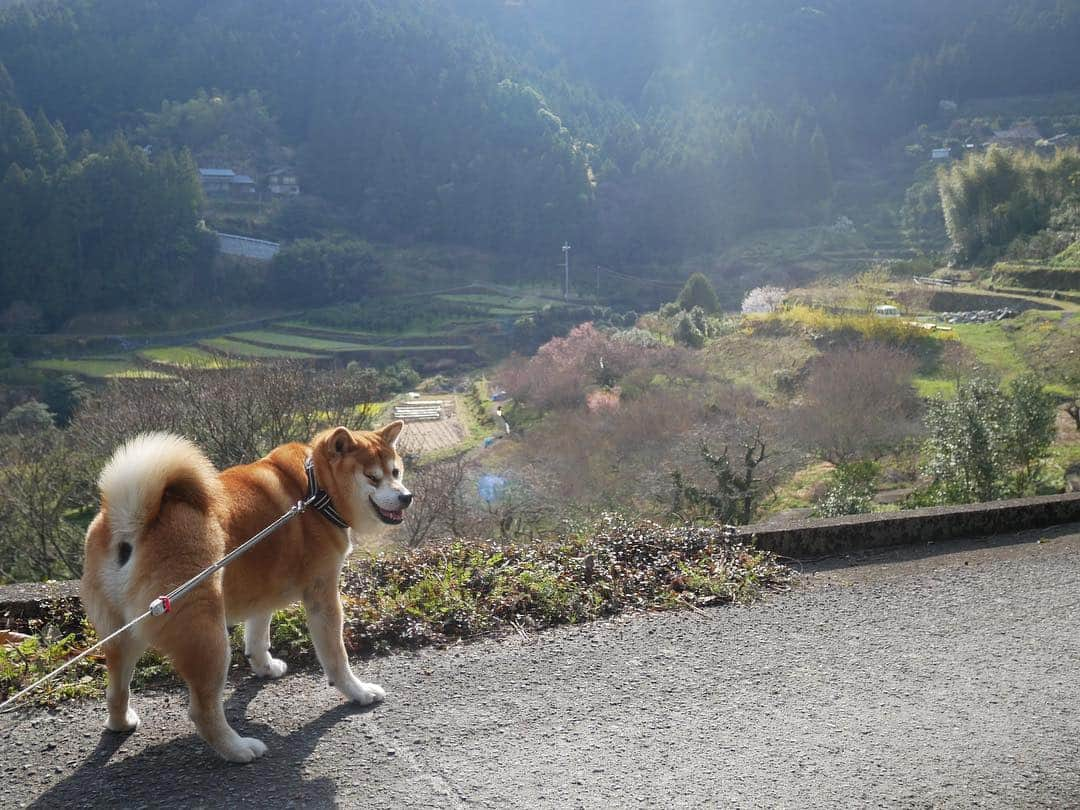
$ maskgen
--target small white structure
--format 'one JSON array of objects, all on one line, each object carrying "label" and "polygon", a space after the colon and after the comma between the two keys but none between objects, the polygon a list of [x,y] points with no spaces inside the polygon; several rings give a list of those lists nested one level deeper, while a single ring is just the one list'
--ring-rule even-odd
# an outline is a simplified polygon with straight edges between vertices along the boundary
[{"label": "small white structure", "polygon": [[393,407],[393,418],[407,421],[437,421],[443,419],[444,402],[440,400],[412,400],[407,403],[398,404]]},{"label": "small white structure", "polygon": [[277,168],[268,173],[267,180],[269,191],[274,195],[294,196],[300,194],[300,188],[297,173],[293,170],[289,168]]},{"label": "small white structure", "polygon": [[947,147],[943,148],[936,148],[932,150],[931,159],[935,161],[944,161],[950,159],[951,155],[951,149]]},{"label": "small white structure", "polygon": [[892,305],[877,305],[874,309],[875,315],[883,317],[900,317],[900,312],[898,308]]}]

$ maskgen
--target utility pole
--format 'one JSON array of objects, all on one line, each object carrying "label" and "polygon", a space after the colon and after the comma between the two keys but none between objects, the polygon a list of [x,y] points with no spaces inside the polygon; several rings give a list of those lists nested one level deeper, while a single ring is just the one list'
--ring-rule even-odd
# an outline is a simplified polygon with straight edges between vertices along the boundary
[{"label": "utility pole", "polygon": [[596,298],[599,303],[600,296],[600,272],[601,268],[598,263],[595,268],[596,278]]},{"label": "utility pole", "polygon": [[569,254],[571,247],[568,243],[564,243],[562,249],[564,253],[564,270],[565,274],[564,279],[564,301],[568,299],[569,289]]}]

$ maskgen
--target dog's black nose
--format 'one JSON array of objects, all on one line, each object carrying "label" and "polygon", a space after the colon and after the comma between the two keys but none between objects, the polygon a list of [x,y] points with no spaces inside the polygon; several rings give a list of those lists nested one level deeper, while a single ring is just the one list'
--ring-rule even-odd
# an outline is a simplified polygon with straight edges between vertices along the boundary
[{"label": "dog's black nose", "polygon": [[397,496],[402,506],[406,507],[410,505],[413,499],[413,495],[410,493],[402,493]]}]

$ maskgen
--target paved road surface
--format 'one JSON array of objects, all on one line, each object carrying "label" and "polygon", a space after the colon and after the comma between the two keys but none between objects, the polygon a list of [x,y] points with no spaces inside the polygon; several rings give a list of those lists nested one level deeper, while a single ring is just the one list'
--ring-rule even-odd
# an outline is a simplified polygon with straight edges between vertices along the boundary
[{"label": "paved road surface", "polygon": [[181,691],[136,694],[144,725],[127,738],[101,733],[105,710],[100,702],[0,719],[0,805],[48,807],[514,807],[912,807],[1080,807],[1080,714],[1076,705],[1080,652],[1080,525],[983,543],[971,542],[865,560],[855,567],[845,560],[807,572],[799,589],[752,607],[632,617],[545,633],[527,641],[517,637],[367,662],[362,671],[388,688],[388,701],[370,712],[353,710],[315,673],[292,674],[270,685],[237,678],[226,709],[243,734],[260,736],[271,750],[253,766],[221,763],[192,732]]}]

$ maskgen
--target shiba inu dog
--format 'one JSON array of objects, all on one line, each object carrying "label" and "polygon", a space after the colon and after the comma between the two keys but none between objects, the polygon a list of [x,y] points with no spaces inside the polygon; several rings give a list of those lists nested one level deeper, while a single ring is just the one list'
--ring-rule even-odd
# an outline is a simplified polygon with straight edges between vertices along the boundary
[{"label": "shiba inu dog", "polygon": [[137,659],[151,646],[168,657],[190,690],[190,715],[200,736],[228,761],[249,762],[267,751],[259,739],[241,737],[228,725],[221,701],[231,655],[227,627],[244,623],[245,654],[256,676],[276,679],[286,672],[286,663],[271,656],[269,630],[272,611],[302,600],[316,654],[330,681],[349,700],[365,706],[385,698],[381,686],[360,681],[350,669],[342,636],[343,619],[338,582],[342,566],[352,547],[351,534],[365,536],[383,524],[400,524],[413,497],[403,484],[404,467],[395,447],[404,422],[396,421],[376,431],[352,431],[342,426],[322,432],[308,444],[283,444],[259,461],[218,472],[195,444],[177,436],[161,433],[140,435],[117,450],[100,475],[101,508],[88,530],[81,596],[90,620],[102,638],[143,613],[157,596],[170,592],[275,521],[297,503],[317,491],[321,494],[312,506],[179,600],[169,614],[147,618],[106,645],[108,729],[119,732],[135,731],[140,719],[129,703],[130,682]]}]

